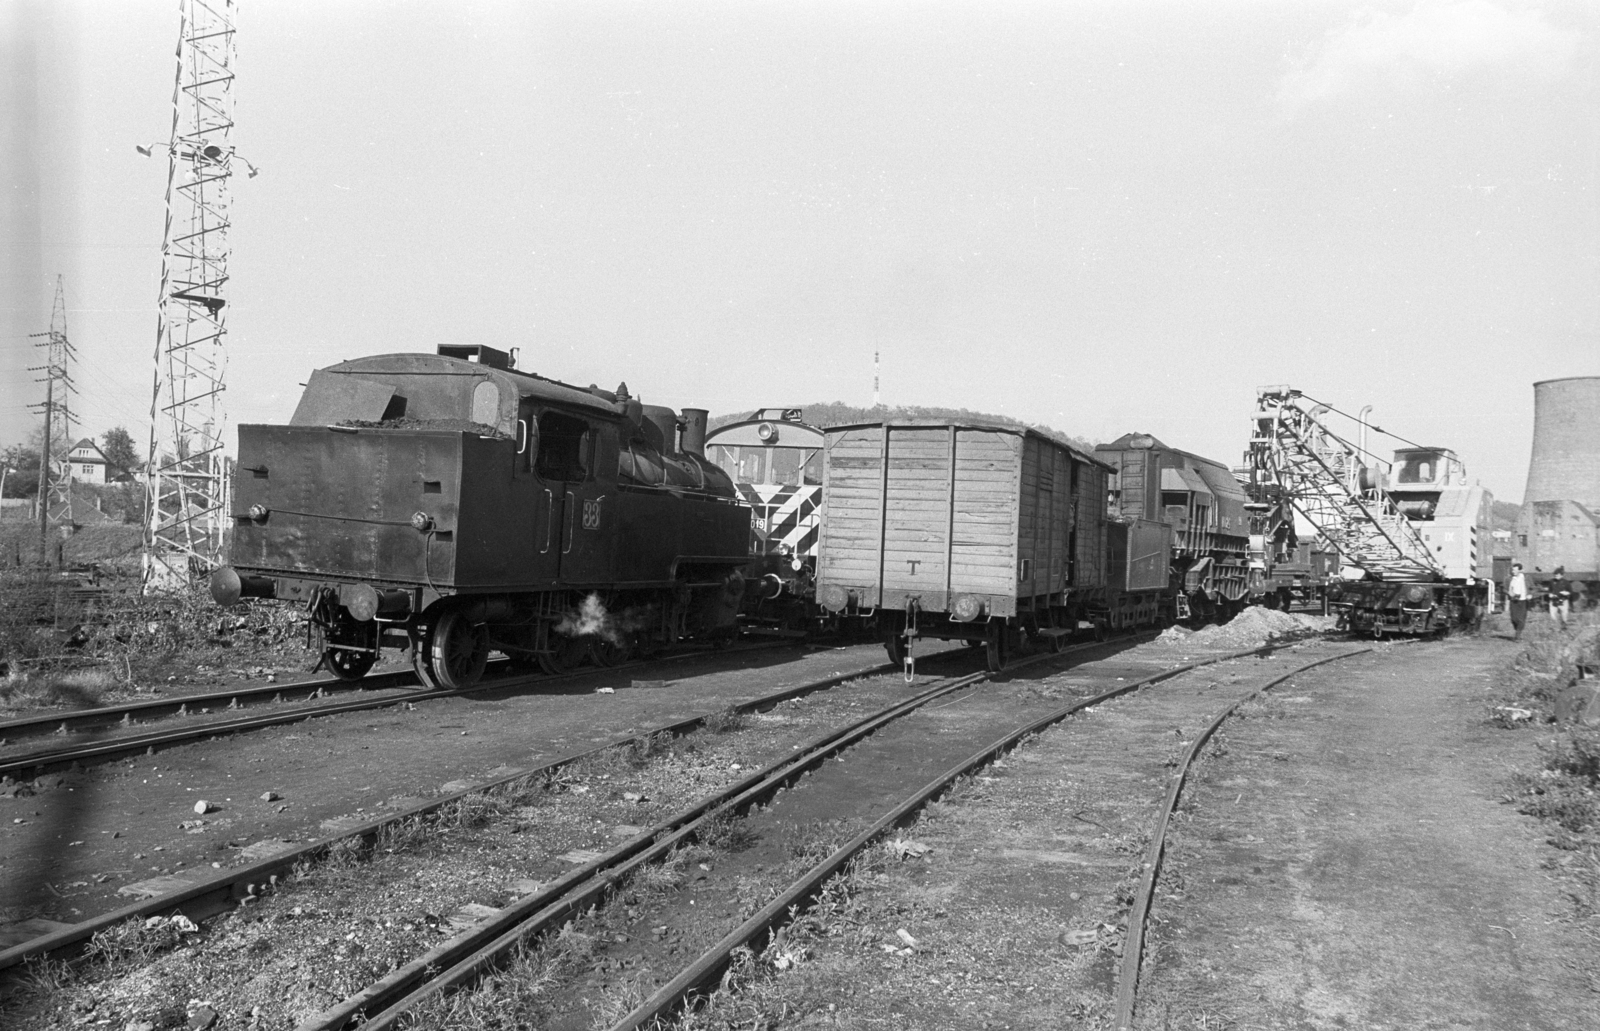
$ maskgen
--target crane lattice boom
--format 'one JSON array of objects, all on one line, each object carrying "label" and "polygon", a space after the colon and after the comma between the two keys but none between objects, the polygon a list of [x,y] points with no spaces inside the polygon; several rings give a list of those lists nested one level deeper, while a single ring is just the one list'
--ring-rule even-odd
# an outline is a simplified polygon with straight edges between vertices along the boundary
[{"label": "crane lattice boom", "polygon": [[1337,552],[1345,564],[1357,567],[1377,580],[1437,580],[1443,574],[1415,527],[1406,519],[1382,485],[1382,476],[1371,476],[1363,449],[1335,433],[1318,417],[1324,410],[1308,402],[1299,391],[1284,387],[1269,387],[1258,390],[1258,407],[1248,458],[1253,483],[1266,503],[1287,504],[1312,524],[1331,550]]}]

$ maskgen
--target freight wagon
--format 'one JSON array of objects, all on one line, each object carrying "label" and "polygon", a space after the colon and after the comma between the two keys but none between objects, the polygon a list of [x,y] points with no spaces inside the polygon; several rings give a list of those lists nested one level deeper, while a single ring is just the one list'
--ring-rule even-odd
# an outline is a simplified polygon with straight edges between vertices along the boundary
[{"label": "freight wagon", "polygon": [[[1168,575],[1164,528],[1144,519],[1109,528],[1105,510],[1107,463],[1031,430],[941,421],[909,421],[834,427],[826,431],[823,488],[826,497],[817,567],[817,600],[828,612],[876,615],[891,661],[908,665],[919,638],[962,640],[985,647],[989,668],[1000,669],[1023,633],[1052,647],[1076,630],[1159,618]],[[1108,554],[1108,538],[1118,543],[1114,554]]]},{"label": "freight wagon", "polygon": [[1226,621],[1248,604],[1250,532],[1245,489],[1225,465],[1169,446],[1149,434],[1129,433],[1110,443],[1096,446],[1095,455],[1110,466],[1109,512],[1124,519],[1143,519],[1167,523],[1171,528],[1171,566],[1179,618]]}]

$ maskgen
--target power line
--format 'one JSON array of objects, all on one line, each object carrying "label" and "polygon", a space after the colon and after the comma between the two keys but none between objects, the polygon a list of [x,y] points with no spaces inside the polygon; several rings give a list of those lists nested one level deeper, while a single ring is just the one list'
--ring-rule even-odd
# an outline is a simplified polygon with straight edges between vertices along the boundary
[{"label": "power line", "polygon": [[28,368],[45,375],[35,380],[46,384],[46,400],[29,408],[42,412],[44,418],[39,485],[39,542],[41,562],[48,561],[48,526],[53,521],[59,525],[72,523],[70,463],[66,454],[53,464],[50,453],[58,425],[64,429],[63,438],[69,450],[73,445],[73,418],[69,397],[77,392],[71,376],[70,363],[77,356],[68,336],[64,295],[64,276],[58,275],[49,331],[31,336],[42,339],[33,346],[46,349],[47,364]]},{"label": "power line", "polygon": [[[1428,447],[1367,422],[1367,428],[1377,433],[1385,435],[1414,447],[1426,449]],[[1311,402],[1359,423],[1362,421],[1359,416],[1352,416],[1328,403],[1318,400],[1300,391],[1301,395]]]}]

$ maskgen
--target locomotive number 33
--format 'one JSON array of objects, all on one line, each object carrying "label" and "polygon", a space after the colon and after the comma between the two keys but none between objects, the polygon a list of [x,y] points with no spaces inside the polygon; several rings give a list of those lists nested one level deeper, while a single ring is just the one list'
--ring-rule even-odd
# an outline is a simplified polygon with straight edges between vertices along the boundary
[{"label": "locomotive number 33", "polygon": [[584,530],[595,530],[599,528],[601,520],[601,499],[583,500],[581,524]]}]

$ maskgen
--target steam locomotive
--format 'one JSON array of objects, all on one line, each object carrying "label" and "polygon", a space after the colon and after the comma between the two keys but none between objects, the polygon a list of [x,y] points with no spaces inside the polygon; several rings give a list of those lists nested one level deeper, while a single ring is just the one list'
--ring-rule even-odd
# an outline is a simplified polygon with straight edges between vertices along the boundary
[{"label": "steam locomotive", "polygon": [[289,425],[241,425],[229,562],[212,573],[211,594],[223,606],[245,597],[275,598],[302,604],[318,637],[325,667],[351,681],[366,675],[385,647],[404,649],[425,684],[461,689],[479,679],[491,648],[554,673],[588,659],[604,665],[687,638],[723,639],[735,633],[749,554],[750,514],[726,472],[703,457],[706,411],[644,405],[622,385],[615,391],[578,387],[513,369],[508,353],[487,347],[440,345],[437,354],[393,354],[361,358],[313,372]]}]

